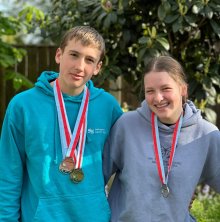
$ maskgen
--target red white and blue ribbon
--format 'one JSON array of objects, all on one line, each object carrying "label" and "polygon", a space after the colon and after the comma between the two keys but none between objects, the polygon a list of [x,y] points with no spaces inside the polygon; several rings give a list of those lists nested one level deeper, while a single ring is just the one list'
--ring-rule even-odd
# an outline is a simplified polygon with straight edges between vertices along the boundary
[{"label": "red white and blue ribbon", "polygon": [[87,86],[84,87],[84,92],[82,100],[74,128],[72,135],[71,134],[69,123],[67,116],[64,102],[62,94],[60,88],[59,83],[57,78],[54,83],[54,88],[53,86],[54,92],[56,105],[57,109],[59,126],[61,142],[62,149],[63,159],[66,157],[72,157],[76,165],[75,168],[81,168],[83,160],[83,158],[85,143],[87,124],[87,117],[88,109],[89,97],[90,95]]},{"label": "red white and blue ribbon", "polygon": [[183,115],[180,116],[175,126],[172,139],[172,142],[170,154],[168,165],[167,175],[165,175],[165,171],[163,161],[161,149],[160,141],[159,137],[158,124],[157,116],[152,112],[151,118],[152,126],[152,133],[154,146],[154,150],[158,173],[161,183],[167,185],[168,183],[168,178],[172,165],[175,152],[178,139],[180,132],[181,127],[182,125]]}]

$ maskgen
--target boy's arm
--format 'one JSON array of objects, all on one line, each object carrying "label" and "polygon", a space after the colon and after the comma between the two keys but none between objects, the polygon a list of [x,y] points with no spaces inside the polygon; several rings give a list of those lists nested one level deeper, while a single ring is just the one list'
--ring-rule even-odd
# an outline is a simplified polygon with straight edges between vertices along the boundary
[{"label": "boy's arm", "polygon": [[123,113],[123,112],[118,102],[113,96],[109,94],[111,99],[110,103],[112,104],[112,108],[111,127],[110,134],[107,139],[103,150],[103,171],[105,182],[105,184],[107,184],[111,176],[116,172],[117,168],[111,156],[111,153],[113,149],[110,137],[112,137],[113,131],[112,129],[115,124],[119,118],[120,118]]},{"label": "boy's arm", "polygon": [[23,135],[16,129],[16,125],[11,122],[10,117],[10,110],[8,109],[2,128],[2,132],[0,142],[0,159],[1,157],[0,164],[0,221],[19,221],[20,216],[20,212],[21,192],[23,181],[23,164],[20,151],[18,148],[21,144],[23,140]]},{"label": "boy's arm", "polygon": [[117,168],[111,156],[111,149],[110,138],[109,136],[105,144],[103,154],[103,171],[105,183],[105,185],[107,184],[111,176],[116,172]]}]

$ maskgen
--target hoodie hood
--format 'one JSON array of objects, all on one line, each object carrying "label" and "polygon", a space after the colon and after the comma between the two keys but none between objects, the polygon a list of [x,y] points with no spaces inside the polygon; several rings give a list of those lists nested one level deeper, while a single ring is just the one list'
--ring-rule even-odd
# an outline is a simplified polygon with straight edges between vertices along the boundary
[{"label": "hoodie hood", "polygon": [[[45,93],[47,95],[54,97],[54,94],[52,86],[50,85],[50,81],[51,82],[58,78],[59,74],[59,73],[51,71],[43,71],[35,84],[35,86]],[[92,80],[89,80],[86,84],[90,92],[90,100],[92,100],[101,94],[105,92],[104,91],[103,89],[94,87]],[[81,101],[83,94],[82,92],[81,94],[80,94],[76,96],[70,96],[66,94],[63,94],[64,99],[71,100],[75,102],[81,102]]]},{"label": "hoodie hood", "polygon": [[[193,125],[197,123],[199,119],[202,119],[201,112],[200,110],[196,108],[193,102],[189,100],[187,100],[183,107],[184,109],[184,114],[183,118],[182,127],[187,127]],[[152,113],[145,100],[141,103],[141,107],[137,108],[137,111],[147,122],[151,122],[151,113]],[[158,127],[165,126],[166,125],[162,124],[158,119]],[[172,129],[172,126],[171,127]]]}]

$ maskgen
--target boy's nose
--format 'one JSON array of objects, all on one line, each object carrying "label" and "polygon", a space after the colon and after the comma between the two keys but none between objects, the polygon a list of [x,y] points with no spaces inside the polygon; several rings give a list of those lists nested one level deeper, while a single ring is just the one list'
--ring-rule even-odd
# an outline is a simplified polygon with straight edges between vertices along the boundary
[{"label": "boy's nose", "polygon": [[84,69],[84,59],[83,58],[79,58],[77,61],[76,66],[77,69],[82,70]]}]

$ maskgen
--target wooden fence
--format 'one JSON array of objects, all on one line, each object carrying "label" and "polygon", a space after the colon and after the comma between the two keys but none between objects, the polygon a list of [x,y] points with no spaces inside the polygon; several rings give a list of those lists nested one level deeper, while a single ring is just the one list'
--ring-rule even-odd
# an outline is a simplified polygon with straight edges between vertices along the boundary
[{"label": "wooden fence", "polygon": [[[31,45],[27,46],[21,46],[28,52],[22,61],[22,62],[15,65],[14,70],[25,75],[30,81],[35,82],[40,73],[44,70],[52,70],[57,71],[58,67],[55,62],[55,58],[54,60],[55,55],[56,47],[52,46],[36,46]],[[12,81],[8,80],[9,81],[5,81],[4,74],[4,70],[0,70],[0,101],[1,99],[0,108],[0,129],[2,128],[1,127],[6,108],[11,98],[18,92],[14,90],[13,86]],[[20,91],[25,89],[26,88],[22,88]]]}]

